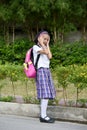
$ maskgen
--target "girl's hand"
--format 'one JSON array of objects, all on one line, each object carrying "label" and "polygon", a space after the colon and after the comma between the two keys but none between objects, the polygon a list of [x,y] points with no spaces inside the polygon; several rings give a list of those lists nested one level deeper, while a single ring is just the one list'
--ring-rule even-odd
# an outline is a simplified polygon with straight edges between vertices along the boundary
[{"label": "girl's hand", "polygon": [[47,47],[49,47],[49,40],[47,43]]}]

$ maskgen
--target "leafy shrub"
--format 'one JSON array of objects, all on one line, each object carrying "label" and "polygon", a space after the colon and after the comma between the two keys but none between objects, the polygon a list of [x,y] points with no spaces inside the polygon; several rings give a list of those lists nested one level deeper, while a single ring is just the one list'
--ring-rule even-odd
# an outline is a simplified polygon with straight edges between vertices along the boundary
[{"label": "leafy shrub", "polygon": [[[61,65],[59,64],[66,66],[66,65],[77,64],[83,64],[87,63],[87,44],[84,44],[80,42],[75,42],[77,43],[67,44],[69,43],[62,44],[58,43],[54,45],[54,44],[51,45],[51,49],[52,51],[53,57],[51,61],[51,67],[54,68],[55,68],[56,65]],[[16,64],[23,64],[26,52],[34,43],[28,40],[23,39],[21,40],[15,41],[14,44],[11,44],[7,46],[6,45],[2,46],[4,47],[0,46],[0,57],[1,61],[0,63],[2,64],[6,64],[4,63],[8,62]]]},{"label": "leafy shrub", "polygon": [[58,66],[55,68],[55,72],[57,76],[57,78],[59,85],[60,86],[64,89],[63,90],[64,99],[67,99],[67,95],[66,91],[67,87],[68,84],[73,83],[76,89],[76,99],[78,102],[79,96],[79,92],[80,94],[82,90],[87,88],[87,64],[83,64],[85,65],[76,65],[62,66]]},{"label": "leafy shrub", "polygon": [[29,96],[25,96],[24,98],[24,102],[27,103],[35,104],[39,104],[39,100],[35,98]]},{"label": "leafy shrub", "polygon": [[7,77],[12,78],[15,82],[17,78],[18,80],[22,74],[23,76],[23,66],[19,65],[12,64],[8,63],[4,64],[6,65],[0,65],[0,79],[5,79]]},{"label": "leafy shrub", "polygon": [[10,102],[14,99],[13,98],[12,96],[9,96],[5,97],[0,97],[0,101],[9,102]]},{"label": "leafy shrub", "polygon": [[59,44],[53,45],[51,48],[53,56],[53,57],[51,61],[51,67],[53,68],[58,65],[63,65],[63,66],[75,64],[79,64],[83,65],[83,64],[87,63],[87,43],[85,46],[83,43],[75,42],[77,43],[67,44],[60,44],[62,45]]},{"label": "leafy shrub", "polygon": [[12,63],[19,64],[23,64],[26,52],[32,45],[33,43],[28,40],[27,40],[23,39],[25,40],[19,40],[14,42],[14,43],[7,46],[5,45],[2,47],[0,47],[0,58],[3,65],[6,61]]},{"label": "leafy shrub", "polygon": [[[83,64],[85,65],[70,65],[66,66],[60,65],[56,66],[55,69],[50,69],[54,72],[51,73],[55,76],[52,78],[54,78],[56,82],[58,87],[62,87],[63,91],[62,90],[63,94],[63,98],[67,98],[68,93],[67,92],[67,87],[71,87],[70,84],[73,83],[75,87],[76,93],[75,97],[77,101],[82,98],[81,97],[79,94],[84,88],[84,90],[86,89],[87,91],[87,64]],[[15,85],[15,81],[19,80],[23,83],[25,84],[25,87],[24,85],[26,92],[25,90],[26,96],[27,97],[24,97],[25,104],[26,103],[34,103],[38,104],[39,102],[35,97],[34,95],[34,97],[29,95],[30,94],[32,90],[28,87],[30,85],[30,87],[34,85],[33,84],[34,81],[32,81],[32,84],[29,84],[28,85],[29,78],[28,80],[23,72],[23,66],[19,65],[12,64],[8,63],[10,64],[0,65],[0,75],[3,81],[3,77],[5,80],[5,78],[9,78],[9,79],[12,84],[11,84],[13,88],[13,93],[15,97],[15,95],[17,90],[15,88],[14,90]],[[49,104],[56,105],[54,104],[58,104],[58,100],[56,99],[53,101],[49,101]],[[1,84],[0,88],[1,90],[3,86],[5,85],[3,84]],[[28,94],[28,90],[29,88],[29,92]],[[27,83],[28,86],[26,86]],[[68,84],[69,82],[69,86]],[[7,87],[6,89],[8,89]],[[33,91],[34,93],[34,90]]]}]

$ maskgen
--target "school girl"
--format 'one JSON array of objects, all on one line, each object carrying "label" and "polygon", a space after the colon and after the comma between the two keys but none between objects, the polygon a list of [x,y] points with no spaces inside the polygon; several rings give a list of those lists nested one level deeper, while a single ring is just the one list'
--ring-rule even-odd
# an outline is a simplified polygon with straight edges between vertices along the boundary
[{"label": "school girl", "polygon": [[40,56],[37,67],[37,72],[36,83],[37,93],[37,97],[40,101],[40,122],[53,123],[55,121],[54,118],[48,117],[47,114],[47,110],[48,102],[50,99],[54,99],[55,97],[55,92],[56,94],[55,90],[51,74],[50,69],[50,60],[52,57],[52,53],[51,53],[49,45],[50,41],[50,36],[48,32],[43,30],[44,31],[40,31],[36,36],[34,42],[37,44],[33,46],[34,62],[35,65],[36,59],[38,54],[40,54]]}]

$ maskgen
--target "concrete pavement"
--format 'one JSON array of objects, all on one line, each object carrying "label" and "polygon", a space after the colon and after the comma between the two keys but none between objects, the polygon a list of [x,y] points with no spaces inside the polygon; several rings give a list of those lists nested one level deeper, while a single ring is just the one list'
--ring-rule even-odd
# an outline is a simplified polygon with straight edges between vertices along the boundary
[{"label": "concrete pavement", "polygon": [[37,119],[39,118],[33,118],[22,116],[6,115],[0,115],[0,130],[46,130],[50,129],[51,130],[87,130],[87,125],[83,124],[74,123],[66,122],[59,121],[55,121],[55,123],[50,124],[46,123],[42,123]]}]

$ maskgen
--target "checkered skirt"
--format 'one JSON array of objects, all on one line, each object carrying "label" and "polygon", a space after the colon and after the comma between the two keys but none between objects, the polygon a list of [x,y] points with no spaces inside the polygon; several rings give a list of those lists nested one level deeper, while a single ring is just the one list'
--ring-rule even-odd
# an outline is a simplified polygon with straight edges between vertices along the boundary
[{"label": "checkered skirt", "polygon": [[37,76],[36,83],[37,91],[37,95],[38,99],[54,99],[55,97],[55,90],[52,78],[51,74],[50,69],[46,68],[41,68],[37,70]]}]

